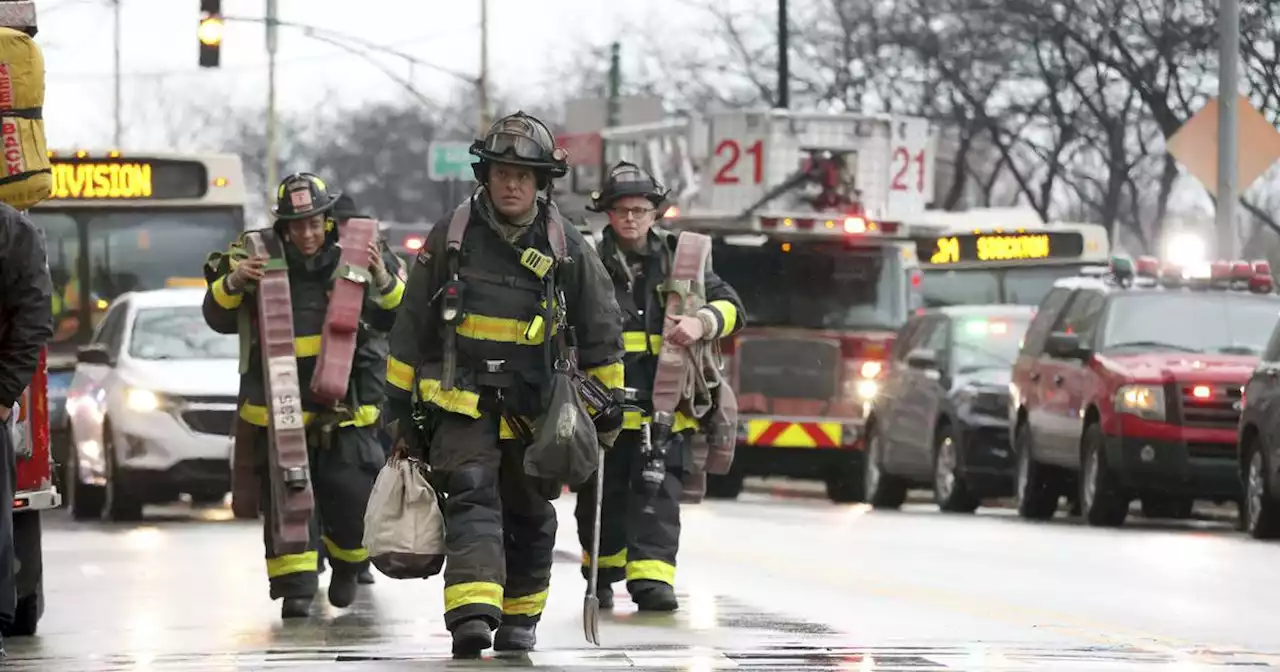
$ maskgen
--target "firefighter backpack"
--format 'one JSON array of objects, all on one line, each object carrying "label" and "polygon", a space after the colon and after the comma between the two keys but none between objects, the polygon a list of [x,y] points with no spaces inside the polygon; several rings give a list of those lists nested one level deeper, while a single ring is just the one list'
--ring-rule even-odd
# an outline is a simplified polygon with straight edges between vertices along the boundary
[{"label": "firefighter backpack", "polygon": [[41,51],[30,36],[17,30],[0,27],[0,138],[2,142],[4,171],[0,178],[0,200],[18,210],[25,210],[51,197],[53,183],[42,114],[45,92],[45,70]]}]

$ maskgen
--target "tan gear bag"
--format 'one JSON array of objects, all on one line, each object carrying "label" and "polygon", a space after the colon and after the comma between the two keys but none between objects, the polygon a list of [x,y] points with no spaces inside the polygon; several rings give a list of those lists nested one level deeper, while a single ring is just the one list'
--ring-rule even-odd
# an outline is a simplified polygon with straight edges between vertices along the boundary
[{"label": "tan gear bag", "polygon": [[368,551],[371,563],[383,574],[396,579],[428,578],[439,573],[444,565],[446,552],[444,519],[436,493],[426,477],[427,466],[415,459],[394,454],[384,466],[377,477],[364,513],[364,532],[362,544]]}]

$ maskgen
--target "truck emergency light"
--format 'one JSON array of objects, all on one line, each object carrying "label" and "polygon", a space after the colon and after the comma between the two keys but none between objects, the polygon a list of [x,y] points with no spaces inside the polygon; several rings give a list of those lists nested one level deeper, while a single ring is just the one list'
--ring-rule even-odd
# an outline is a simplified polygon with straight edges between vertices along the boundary
[{"label": "truck emergency light", "polygon": [[403,247],[411,251],[418,251],[424,246],[424,239],[419,236],[407,236],[403,242]]}]

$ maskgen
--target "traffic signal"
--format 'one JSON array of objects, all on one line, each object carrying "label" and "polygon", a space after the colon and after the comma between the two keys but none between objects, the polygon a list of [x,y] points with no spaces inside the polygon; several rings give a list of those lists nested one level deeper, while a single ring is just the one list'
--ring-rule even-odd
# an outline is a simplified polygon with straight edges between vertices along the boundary
[{"label": "traffic signal", "polygon": [[199,41],[199,66],[203,68],[212,68],[219,67],[220,61],[220,49],[222,41],[224,22],[221,12],[221,0],[201,0],[201,15],[197,34]]}]

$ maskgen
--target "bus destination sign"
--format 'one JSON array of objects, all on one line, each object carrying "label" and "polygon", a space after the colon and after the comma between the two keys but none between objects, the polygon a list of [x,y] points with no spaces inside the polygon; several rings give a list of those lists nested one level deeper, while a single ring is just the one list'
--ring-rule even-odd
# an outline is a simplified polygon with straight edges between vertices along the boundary
[{"label": "bus destination sign", "polygon": [[53,188],[51,200],[88,201],[146,201],[202,198],[207,193],[209,185],[207,171],[200,162],[172,160],[155,160],[128,158],[53,158],[52,163]]},{"label": "bus destination sign", "polygon": [[1044,260],[1077,258],[1083,254],[1084,246],[1083,235],[1077,232],[1034,232],[967,234],[917,239],[917,255],[921,261],[936,265],[971,263]]}]

